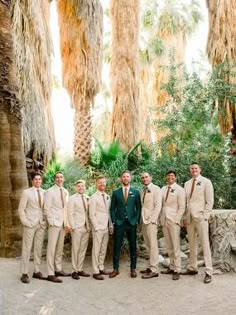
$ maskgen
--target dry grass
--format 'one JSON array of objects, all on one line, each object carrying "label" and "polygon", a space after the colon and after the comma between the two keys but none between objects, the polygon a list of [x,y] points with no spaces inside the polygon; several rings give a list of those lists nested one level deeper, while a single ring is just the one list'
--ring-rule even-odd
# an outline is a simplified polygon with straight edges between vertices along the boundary
[{"label": "dry grass", "polygon": [[14,37],[15,63],[19,88],[19,94],[23,107],[22,116],[23,114],[23,136],[26,154],[32,150],[32,158],[43,157],[45,163],[50,159],[54,149],[54,130],[52,120],[50,104],[51,90],[50,58],[52,50],[52,46],[50,37],[49,22],[49,0],[37,0],[33,1],[25,0],[12,0],[12,29]]},{"label": "dry grass", "polygon": [[70,0],[66,1],[62,0],[58,0],[58,9],[60,29],[61,50],[63,65],[63,83],[70,95],[73,107],[77,110],[75,118],[75,137],[74,146],[75,158],[79,160],[82,164],[87,164],[91,146],[91,117],[90,110],[95,96],[99,91],[101,84],[102,47],[102,37],[103,29],[102,22],[103,16],[101,4],[98,0],[86,1]]},{"label": "dry grass", "polygon": [[140,140],[139,131],[140,120],[139,97],[139,84],[140,80],[139,75],[139,53],[138,48],[139,26],[139,0],[111,0],[110,14],[112,23],[112,45],[111,68],[111,86],[113,107],[112,122],[112,130],[111,134],[112,140],[118,140],[123,148],[128,150],[136,144]]},{"label": "dry grass", "polygon": [[[229,63],[229,65],[236,64],[236,0],[221,0],[217,1],[213,0],[208,0],[207,2],[209,14],[209,28],[207,48],[207,52],[209,60],[213,67],[215,67],[222,63]],[[236,113],[235,104],[231,104],[228,99],[225,98],[225,100],[218,104],[219,122],[223,133],[228,133],[231,129],[234,121],[235,125],[236,119]],[[232,76],[226,76],[225,79],[228,83],[236,84],[236,78]]]}]

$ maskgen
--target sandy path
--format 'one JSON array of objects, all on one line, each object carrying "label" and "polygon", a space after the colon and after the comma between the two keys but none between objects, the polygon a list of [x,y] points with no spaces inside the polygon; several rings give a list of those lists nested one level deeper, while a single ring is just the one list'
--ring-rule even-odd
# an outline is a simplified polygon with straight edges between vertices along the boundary
[{"label": "sandy path", "polygon": [[[236,274],[215,275],[213,283],[206,285],[202,284],[203,276],[203,270],[200,275],[193,277],[183,275],[179,281],[173,281],[170,276],[161,275],[160,277],[149,280],[142,280],[139,275],[137,279],[131,279],[128,274],[129,268],[127,261],[122,262],[121,274],[117,278],[113,279],[106,278],[106,281],[97,281],[91,278],[83,278],[78,281],[69,278],[65,278],[63,284],[58,284],[32,279],[29,285],[22,284],[19,279],[19,260],[13,259],[6,259],[0,258],[0,314],[9,315],[19,314],[20,315],[30,315],[37,314],[56,315],[65,314],[69,315],[78,314],[142,314],[175,315],[179,314],[184,315],[194,314],[207,315],[211,314],[218,315],[227,315],[236,314]],[[65,270],[70,271],[70,263],[64,263]],[[89,271],[91,265],[88,259],[86,271]],[[41,269],[45,274],[46,266],[45,261]],[[138,266],[143,267],[144,261],[140,260]]]}]

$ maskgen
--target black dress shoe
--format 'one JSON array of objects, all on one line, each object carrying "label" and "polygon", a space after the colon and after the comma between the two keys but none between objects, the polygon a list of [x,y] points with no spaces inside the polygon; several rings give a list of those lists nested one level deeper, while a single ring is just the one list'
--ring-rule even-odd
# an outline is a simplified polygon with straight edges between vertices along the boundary
[{"label": "black dress shoe", "polygon": [[62,270],[63,271],[55,271],[55,276],[58,277],[67,277],[71,276],[71,273],[66,273]]},{"label": "black dress shoe", "polygon": [[212,276],[206,273],[205,275],[204,282],[206,284],[211,282],[212,280]]},{"label": "black dress shoe", "polygon": [[100,274],[93,274],[93,278],[97,280],[104,280],[105,279],[102,274],[98,273]]},{"label": "black dress shoe", "polygon": [[179,280],[180,278],[180,273],[176,272],[174,272],[172,278],[174,280]]},{"label": "black dress shoe", "polygon": [[151,269],[149,268],[144,269],[146,270],[141,270],[140,272],[141,274],[150,273],[151,271]]},{"label": "black dress shoe", "polygon": [[90,277],[90,274],[86,273],[83,271],[79,271],[78,274],[79,276],[86,277]]},{"label": "black dress shoe", "polygon": [[161,271],[161,274],[173,274],[174,272],[175,271],[169,268],[166,270]]},{"label": "black dress shoe", "polygon": [[49,275],[47,278],[47,280],[55,283],[62,283],[62,280],[58,278],[54,275]]},{"label": "black dress shoe", "polygon": [[23,283],[29,284],[27,283],[31,282],[29,280],[29,278],[27,274],[22,274],[21,281]]},{"label": "black dress shoe", "polygon": [[78,272],[73,272],[71,275],[74,280],[79,280],[80,278],[78,274]]},{"label": "black dress shoe", "polygon": [[41,280],[47,280],[47,277],[44,277],[42,273],[40,272],[36,272],[38,273],[34,272],[32,278],[38,279]]},{"label": "black dress shoe", "polygon": [[111,271],[104,270],[100,270],[100,274],[105,275],[110,275],[111,273]]},{"label": "black dress shoe", "polygon": [[191,270],[187,269],[187,270],[180,273],[182,275],[197,275],[198,273],[198,271],[196,270]]},{"label": "black dress shoe", "polygon": [[119,276],[119,271],[115,269],[110,273],[109,278],[113,278],[117,276],[118,274]]},{"label": "black dress shoe", "polygon": [[142,274],[142,279],[150,279],[156,277],[160,276],[159,275],[159,273],[152,272],[148,272],[150,273],[147,273],[143,275]]}]

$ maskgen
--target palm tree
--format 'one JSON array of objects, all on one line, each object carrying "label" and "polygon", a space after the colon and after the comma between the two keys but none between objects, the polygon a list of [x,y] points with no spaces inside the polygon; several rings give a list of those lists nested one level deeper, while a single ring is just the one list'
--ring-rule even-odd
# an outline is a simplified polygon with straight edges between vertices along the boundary
[{"label": "palm tree", "polygon": [[22,139],[22,120],[21,111],[22,105],[19,100],[17,92],[17,80],[16,80],[13,49],[13,42],[11,22],[10,1],[0,0],[0,45],[1,49],[0,62],[0,166],[0,228],[1,232],[0,237],[0,256],[10,257],[19,254],[19,249],[18,244],[21,237],[21,233],[17,208],[20,194],[23,188],[27,186],[27,182],[25,162],[24,151]]},{"label": "palm tree", "polygon": [[[236,80],[235,72],[236,58],[236,44],[235,40],[236,18],[235,12],[236,12],[236,1],[221,1],[207,0],[209,20],[209,27],[207,49],[208,58],[214,69],[223,64],[222,73],[223,80],[235,88]],[[232,207],[236,209],[236,104],[225,96],[216,104],[218,108],[218,118],[222,133],[225,134],[231,132],[231,161],[232,203]]]},{"label": "palm tree", "polygon": [[101,5],[99,0],[94,0],[88,1],[84,0],[80,1],[72,0],[58,0],[58,7],[60,31],[61,50],[63,65],[63,84],[70,94],[72,105],[75,109],[75,127],[74,150],[75,159],[79,161],[82,165],[88,164],[91,147],[91,133],[92,129],[91,112],[91,107],[94,101],[94,98],[100,89],[101,83],[102,46],[102,39],[103,29],[102,22],[103,18]]},{"label": "palm tree", "polygon": [[[163,88],[163,84],[167,83],[169,78],[169,72],[167,68],[170,64],[170,58],[175,66],[176,64],[180,76],[182,72],[181,67],[184,63],[184,59],[187,36],[195,30],[198,23],[201,18],[199,3],[195,0],[191,0],[191,2],[187,4],[183,1],[173,0],[165,0],[163,4],[159,8],[157,7],[156,12],[149,21],[152,27],[152,33],[150,36],[148,46],[148,50],[151,57],[154,70],[153,73],[153,88],[152,103],[156,110],[156,119],[158,120],[163,117],[161,110],[162,106],[164,106],[168,100],[168,92]],[[146,13],[147,15],[150,11],[149,7]]]},{"label": "palm tree", "polygon": [[125,150],[129,150],[140,140],[139,129],[140,121],[139,84],[140,80],[139,75],[139,47],[138,43],[139,35],[139,0],[111,0],[110,5],[110,13],[112,25],[112,36],[111,59],[111,90],[113,107],[111,135],[112,140],[118,140],[121,145]]},{"label": "palm tree", "polygon": [[14,54],[17,82],[19,89],[19,94],[22,104],[23,134],[25,155],[33,159],[40,159],[46,165],[50,159],[55,149],[54,129],[51,112],[51,88],[52,84],[51,79],[51,62],[52,46],[49,25],[49,8],[50,2],[47,0],[38,1],[18,0],[11,0],[12,21],[11,22],[12,26],[14,49]]}]

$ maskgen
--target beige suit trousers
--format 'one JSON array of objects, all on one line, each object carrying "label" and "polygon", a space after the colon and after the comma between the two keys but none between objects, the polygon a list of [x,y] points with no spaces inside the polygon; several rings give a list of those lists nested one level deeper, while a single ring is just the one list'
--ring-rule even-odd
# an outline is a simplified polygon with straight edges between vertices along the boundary
[{"label": "beige suit trousers", "polygon": [[48,275],[54,275],[56,270],[57,271],[61,271],[62,269],[62,261],[63,251],[64,245],[65,231],[63,227],[49,226],[48,231],[48,236],[47,257],[47,267]]},{"label": "beige suit trousers", "polygon": [[104,270],[104,263],[106,255],[107,247],[109,238],[108,231],[109,230],[100,230],[96,231],[94,230],[92,231],[93,239],[92,258],[92,263],[93,273],[95,274],[99,274],[100,270]]},{"label": "beige suit trousers", "polygon": [[156,273],[158,272],[159,256],[158,244],[157,235],[157,225],[152,223],[148,223],[150,224],[144,224],[142,225],[142,229],[144,240],[149,256],[149,267],[151,270],[151,271]]},{"label": "beige suit trousers", "polygon": [[78,272],[83,271],[83,265],[86,253],[89,240],[89,234],[90,234],[84,226],[83,228],[77,229],[76,229],[71,233],[72,237],[72,268],[74,272]]},{"label": "beige suit trousers", "polygon": [[39,272],[39,267],[41,262],[41,258],[43,242],[44,238],[45,230],[43,227],[42,229],[40,225],[38,225],[32,228],[31,228],[24,226],[23,227],[22,251],[21,272],[23,274],[27,274],[28,272],[29,263],[32,246],[34,243],[34,272]]},{"label": "beige suit trousers", "polygon": [[212,275],[212,270],[213,272],[211,253],[209,241],[209,227],[208,220],[204,220],[204,219],[199,222],[197,222],[191,219],[191,223],[187,225],[187,229],[189,244],[190,252],[190,256],[188,269],[193,270],[197,270],[197,236],[199,236],[202,245],[205,264],[206,268],[205,271],[210,275]]},{"label": "beige suit trousers", "polygon": [[170,261],[170,269],[176,272],[180,273],[181,269],[181,265],[180,244],[180,227],[178,224],[170,222],[165,222],[165,224],[163,227],[163,231],[166,247]]}]

